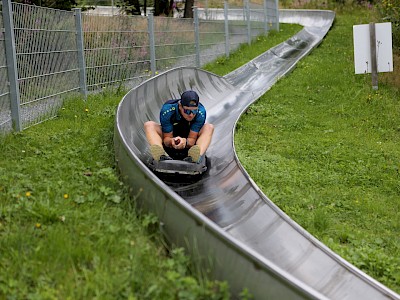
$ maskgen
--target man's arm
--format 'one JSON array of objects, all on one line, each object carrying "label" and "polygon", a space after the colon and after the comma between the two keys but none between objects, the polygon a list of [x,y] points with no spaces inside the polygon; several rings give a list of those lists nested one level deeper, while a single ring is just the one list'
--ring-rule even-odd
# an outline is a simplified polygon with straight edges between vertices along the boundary
[{"label": "man's arm", "polygon": [[197,140],[198,136],[199,133],[191,130],[189,133],[186,143],[186,148],[189,148],[195,145]]},{"label": "man's arm", "polygon": [[170,133],[163,133],[163,142],[165,146],[169,148],[173,148],[173,144],[175,143],[173,137],[173,132],[168,132]]},{"label": "man's arm", "polygon": [[163,133],[163,142],[165,146],[170,148],[179,149],[189,148],[195,145],[198,136],[198,132],[190,131],[188,138],[180,137],[173,137],[173,133],[172,132],[168,133]]},{"label": "man's arm", "polygon": [[188,136],[186,148],[190,148],[196,144],[200,132],[205,123],[206,117],[206,111],[203,105],[199,104],[198,112],[195,118],[193,123],[191,124],[191,128]]}]

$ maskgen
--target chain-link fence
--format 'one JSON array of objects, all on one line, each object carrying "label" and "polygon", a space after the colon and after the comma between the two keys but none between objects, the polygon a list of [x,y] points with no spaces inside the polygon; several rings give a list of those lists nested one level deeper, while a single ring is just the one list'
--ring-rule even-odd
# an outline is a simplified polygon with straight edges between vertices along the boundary
[{"label": "chain-link fence", "polygon": [[81,13],[80,9],[76,9],[72,12],[14,3],[9,0],[2,0],[0,23],[3,29],[0,33],[0,131],[20,130],[54,117],[65,99],[80,93],[84,95],[110,85],[123,85],[129,87],[134,87],[150,77],[171,68],[182,66],[200,67],[220,56],[227,55],[239,45],[243,43],[251,43],[253,38],[270,30],[278,28],[277,2],[273,0],[257,0],[262,3],[246,1],[240,6],[232,0],[223,2],[222,7],[211,8],[211,3],[204,0],[196,2],[193,19],[173,18],[164,17],[116,15],[112,16]]}]

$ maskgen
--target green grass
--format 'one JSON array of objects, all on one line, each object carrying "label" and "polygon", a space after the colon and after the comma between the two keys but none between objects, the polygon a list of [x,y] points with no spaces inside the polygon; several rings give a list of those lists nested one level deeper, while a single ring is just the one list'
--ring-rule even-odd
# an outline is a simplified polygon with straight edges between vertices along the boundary
[{"label": "green grass", "polygon": [[90,98],[86,103],[79,99],[70,102],[61,112],[59,118],[31,128],[21,133],[1,137],[0,155],[0,299],[167,299],[184,298],[185,294],[201,299],[223,299],[228,299],[227,284],[220,282],[212,282],[189,274],[189,261],[181,249],[166,249],[157,228],[157,219],[150,214],[142,214],[134,208],[134,199],[129,198],[127,188],[120,182],[115,169],[113,149],[113,129],[115,109],[123,94],[107,92]]},{"label": "green grass", "polygon": [[302,29],[302,26],[295,24],[280,24],[280,28],[279,32],[275,31],[270,31],[268,35],[264,36],[259,36],[253,40],[251,46],[246,44],[240,45],[238,49],[232,53],[229,57],[222,56],[215,61],[204,66],[202,68],[209,71],[222,76],[236,69],[245,64],[250,60],[265,52],[265,51],[289,38],[295,34]]},{"label": "green grass", "polygon": [[[228,284],[208,280],[191,271],[190,262],[181,249],[167,249],[157,229],[157,218],[136,210],[133,199],[128,196],[128,188],[119,181],[115,167],[112,141],[115,109],[123,94],[107,90],[85,102],[74,100],[64,107],[58,118],[30,128],[21,133],[0,137],[0,299],[119,299],[229,299]],[[399,237],[398,204],[394,201],[399,198],[398,151],[395,146],[399,137],[397,95],[388,86],[381,86],[377,94],[371,91],[369,78],[352,74],[351,24],[366,18],[358,14],[339,16],[334,27],[320,47],[302,61],[294,72],[279,83],[248,111],[239,124],[235,142],[241,161],[267,195],[298,222],[344,257],[399,292]],[[297,32],[300,26],[282,25],[280,35],[273,33],[267,38],[259,38],[251,47],[243,46],[228,59],[222,58],[205,68],[222,76]],[[247,143],[257,148],[244,147]]]},{"label": "green grass", "polygon": [[[15,134],[0,136],[0,299],[170,299],[229,299],[228,285],[224,282],[210,281],[193,268],[190,261],[181,248],[167,248],[158,230],[158,219],[152,215],[139,212],[135,206],[135,197],[129,197],[129,189],[119,180],[114,160],[113,136],[115,109],[125,92],[106,90],[100,94],[90,96],[87,102],[74,98],[64,106],[57,118]],[[283,29],[280,36],[275,34],[269,45],[257,45],[259,53],[291,36],[294,32]],[[245,289],[242,294],[243,300],[249,297]],[[140,195],[141,191],[132,191],[134,195]]]},{"label": "green grass", "polygon": [[339,12],[333,27],[321,45],[299,63],[296,69],[288,76],[280,81],[245,113],[238,124],[235,139],[235,146],[240,160],[250,175],[269,198],[299,224],[343,257],[373,277],[400,293],[400,163],[400,116],[399,89],[381,82],[378,91],[372,90],[370,75],[354,75],[352,25],[367,23],[373,18],[371,11],[354,9]]}]

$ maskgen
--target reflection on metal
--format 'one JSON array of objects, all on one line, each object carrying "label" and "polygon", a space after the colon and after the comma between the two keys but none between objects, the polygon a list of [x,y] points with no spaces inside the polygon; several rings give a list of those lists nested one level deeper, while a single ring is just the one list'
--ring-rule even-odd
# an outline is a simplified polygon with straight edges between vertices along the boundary
[{"label": "reflection on metal", "polygon": [[[257,299],[400,299],[398,295],[365,274],[335,254],[289,218],[260,191],[238,162],[233,145],[233,135],[235,124],[245,109],[262,95],[280,78],[292,70],[297,62],[319,44],[332,25],[335,13],[328,11],[293,11],[281,10],[280,15],[281,22],[303,24],[304,29],[285,42],[266,52],[223,78],[196,68],[178,68],[159,75],[131,90],[120,103],[116,116],[115,137],[116,158],[122,175],[135,191],[142,188],[141,203],[142,207],[157,214],[163,225],[162,229],[171,243],[186,247],[211,273],[214,278],[228,281],[234,294],[238,295],[245,286]],[[216,126],[213,141],[207,153],[210,164],[210,168],[199,181],[179,185],[167,184],[155,176],[147,167],[150,157],[142,124],[149,120],[158,120],[159,109],[165,99],[176,98],[186,89],[195,89],[208,112],[208,121]]]}]

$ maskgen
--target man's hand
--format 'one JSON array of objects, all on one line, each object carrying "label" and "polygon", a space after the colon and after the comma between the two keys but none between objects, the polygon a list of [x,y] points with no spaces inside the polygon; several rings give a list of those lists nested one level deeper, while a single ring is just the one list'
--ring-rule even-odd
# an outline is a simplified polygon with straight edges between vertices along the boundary
[{"label": "man's hand", "polygon": [[172,146],[174,149],[178,149],[181,150],[185,148],[186,146],[186,138],[178,137],[174,137],[176,138],[173,138]]}]

